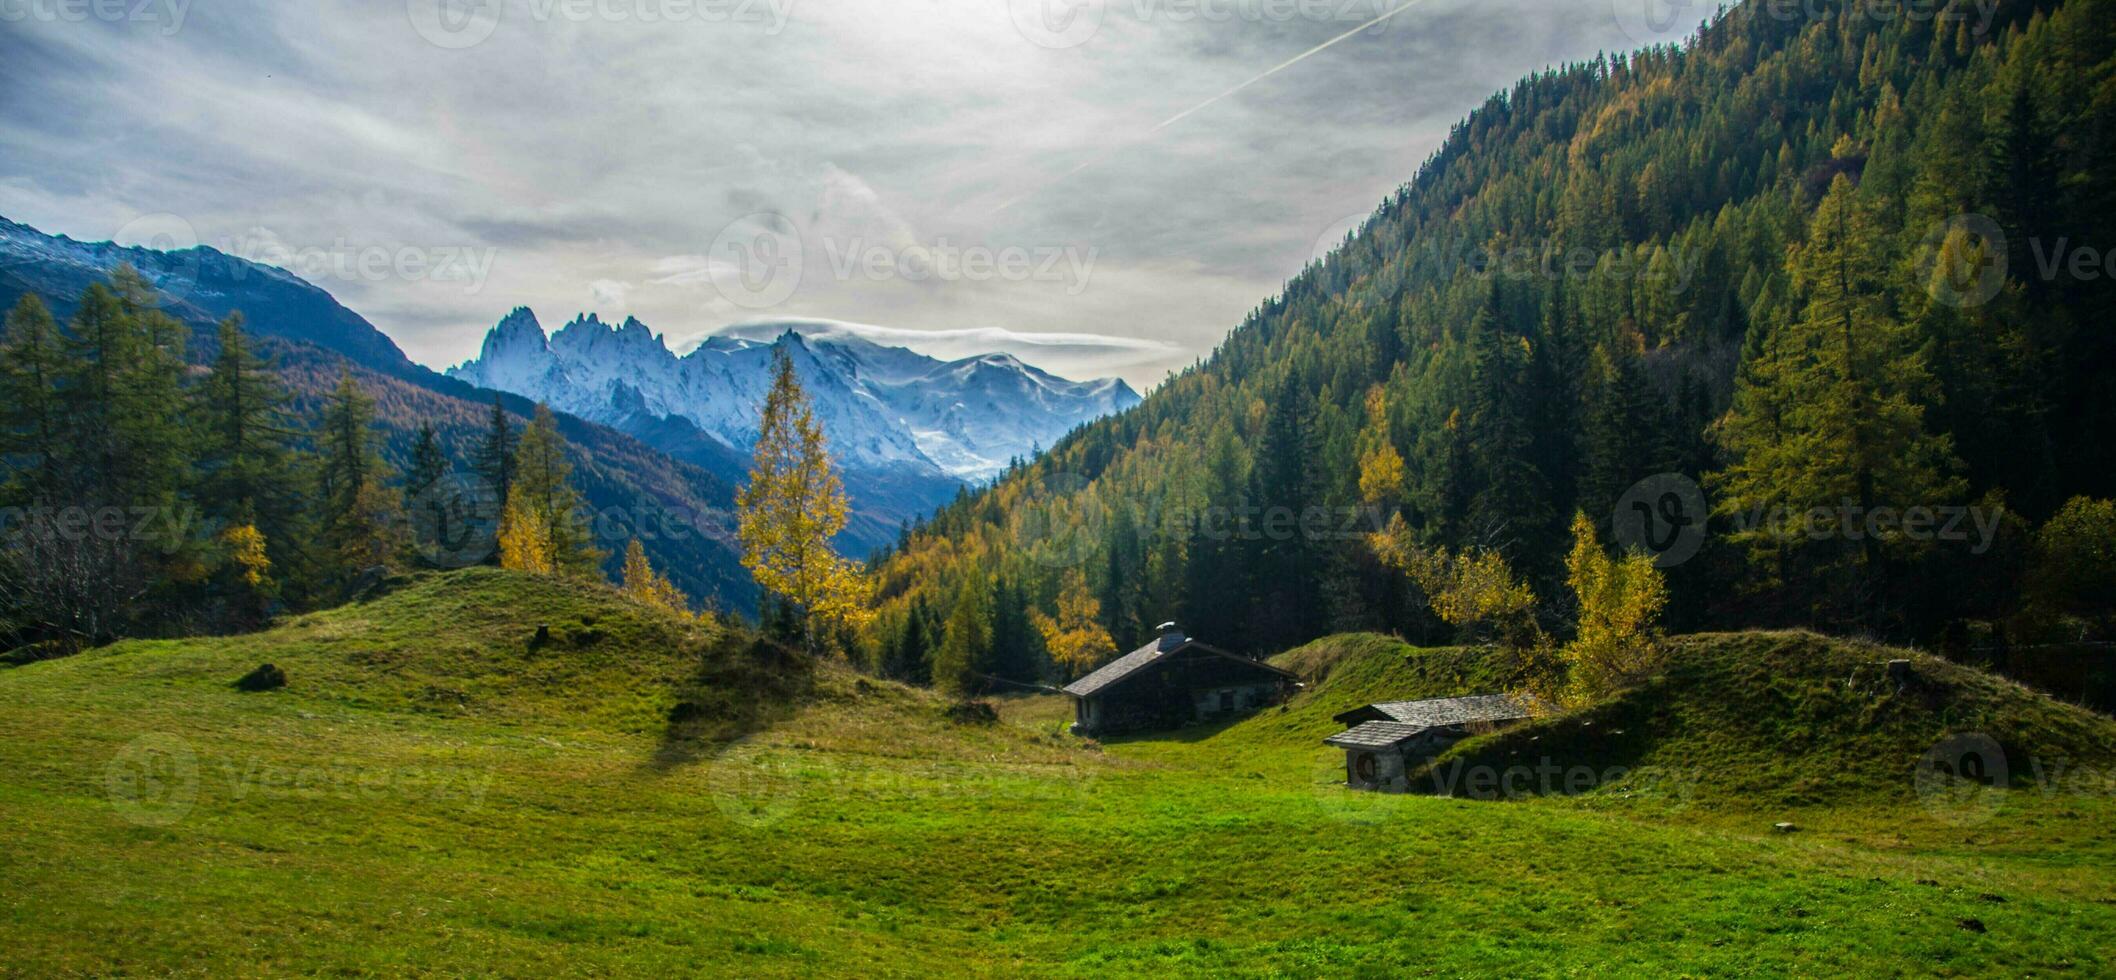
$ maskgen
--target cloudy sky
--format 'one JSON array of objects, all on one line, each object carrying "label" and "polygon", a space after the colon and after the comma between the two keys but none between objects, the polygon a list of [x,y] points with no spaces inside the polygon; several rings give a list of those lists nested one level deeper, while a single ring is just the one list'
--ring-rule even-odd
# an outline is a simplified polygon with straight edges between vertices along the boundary
[{"label": "cloudy sky", "polygon": [[1208,352],[1241,317],[1405,180],[1466,111],[1528,71],[1653,39],[1636,0],[1414,0],[1372,27],[1315,51],[1402,0],[363,0],[294,3],[239,0],[0,0],[0,215],[85,240],[199,242],[299,271],[375,322],[418,360],[438,368],[474,355],[483,331],[514,305],[532,305],[549,328],[581,311],[641,318],[680,351],[707,334],[758,321],[816,319],[942,356],[991,346],[1069,376],[1120,374],[1142,388]]}]

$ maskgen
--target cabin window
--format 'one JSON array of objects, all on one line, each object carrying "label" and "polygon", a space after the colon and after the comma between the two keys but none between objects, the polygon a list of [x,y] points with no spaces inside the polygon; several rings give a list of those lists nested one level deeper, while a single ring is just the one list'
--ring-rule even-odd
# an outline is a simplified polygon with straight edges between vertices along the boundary
[{"label": "cabin window", "polygon": [[1360,781],[1370,783],[1375,781],[1377,768],[1375,758],[1372,753],[1359,753],[1355,756],[1354,767],[1354,773]]}]

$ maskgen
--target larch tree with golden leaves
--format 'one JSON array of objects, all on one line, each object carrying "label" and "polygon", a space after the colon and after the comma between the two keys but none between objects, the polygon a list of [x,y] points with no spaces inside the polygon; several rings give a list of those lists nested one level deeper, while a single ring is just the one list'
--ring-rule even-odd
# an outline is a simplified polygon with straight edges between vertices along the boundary
[{"label": "larch tree with golden leaves", "polygon": [[1782,549],[1838,549],[1846,560],[1878,574],[1890,549],[1917,550],[1922,544],[1892,528],[1883,533],[1840,536],[1842,540],[1819,546],[1805,530],[1810,511],[1847,504],[1868,515],[1878,508],[1949,502],[1965,492],[1950,436],[1927,429],[1925,408],[1940,396],[1920,337],[1893,314],[1890,284],[1894,271],[1882,234],[1877,206],[1864,201],[1850,180],[1839,174],[1818,206],[1805,242],[1792,249],[1785,267],[1796,296],[1796,310],[1744,367],[1730,408],[1712,432],[1732,462],[1712,477],[1722,514],[1762,514],[1732,535],[1760,559]]},{"label": "larch tree with golden leaves", "polygon": [[1407,522],[1398,513],[1383,531],[1371,533],[1366,540],[1380,562],[1403,573],[1424,592],[1434,614],[1472,639],[1494,638],[1507,646],[1526,647],[1539,645],[1545,640],[1533,617],[1536,598],[1528,585],[1518,580],[1504,556],[1493,550],[1470,548],[1455,553],[1444,547],[1420,546]]},{"label": "larch tree with golden leaves", "polygon": [[542,532],[539,518],[521,497],[509,498],[502,514],[497,536],[501,568],[543,575],[554,574],[555,561],[548,535]]},{"label": "larch tree with golden leaves", "polygon": [[1405,497],[1408,485],[1405,461],[1390,439],[1386,398],[1382,387],[1377,385],[1369,390],[1365,403],[1367,422],[1360,436],[1359,476],[1358,487],[1362,501],[1371,506],[1381,507],[1397,504]]},{"label": "larch tree with golden leaves", "polygon": [[775,360],[775,378],[764,402],[750,479],[738,494],[738,537],[743,549],[742,561],[761,589],[784,600],[799,619],[805,647],[817,653],[823,629],[858,625],[872,615],[867,605],[868,586],[856,564],[836,554],[829,539],[845,526],[848,505],[821,429],[790,360],[782,351]]},{"label": "larch tree with golden leaves", "polygon": [[571,466],[565,457],[565,441],[557,431],[555,418],[548,407],[539,403],[529,426],[523,432],[515,452],[514,473],[503,512],[499,538],[502,566],[542,574],[593,576],[606,554],[594,546],[587,526],[581,515],[581,498],[570,482]]},{"label": "larch tree with golden leaves", "polygon": [[689,615],[688,605],[684,595],[671,581],[653,568],[643,547],[636,538],[628,542],[622,574],[622,591],[628,596],[640,602],[682,615]]},{"label": "larch tree with golden leaves", "polygon": [[1089,588],[1083,571],[1075,569],[1067,576],[1057,600],[1057,614],[1054,618],[1039,611],[1032,614],[1033,622],[1053,660],[1071,676],[1077,677],[1101,665],[1117,653],[1115,641],[1101,623],[1101,605]]},{"label": "larch tree with golden leaves", "polygon": [[1664,578],[1650,556],[1635,551],[1613,559],[1603,550],[1591,521],[1577,513],[1571,525],[1575,542],[1566,562],[1569,583],[1579,602],[1578,633],[1561,655],[1569,666],[1569,684],[1564,699],[1573,703],[1590,703],[1644,680],[1663,665],[1665,652],[1657,623],[1669,597]]}]

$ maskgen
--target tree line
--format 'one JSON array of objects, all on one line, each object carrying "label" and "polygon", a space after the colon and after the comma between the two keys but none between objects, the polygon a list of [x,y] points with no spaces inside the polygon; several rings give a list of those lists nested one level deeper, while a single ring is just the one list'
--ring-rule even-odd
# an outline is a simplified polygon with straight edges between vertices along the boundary
[{"label": "tree line", "polygon": [[[89,285],[63,327],[36,294],[23,295],[0,333],[0,578],[0,642],[53,655],[122,637],[234,631],[258,627],[275,614],[336,604],[398,570],[482,561],[538,573],[596,577],[605,554],[595,547],[553,415],[543,405],[521,426],[495,400],[482,440],[467,452],[471,474],[454,480],[452,458],[431,424],[421,424],[402,473],[382,459],[373,400],[346,370],[313,418],[298,418],[273,367],[254,351],[239,312],[222,321],[200,364],[187,358],[188,329],[166,311],[149,280],[123,265],[106,282]],[[687,614],[689,601],[652,567],[633,540],[620,582],[634,596]]]}]

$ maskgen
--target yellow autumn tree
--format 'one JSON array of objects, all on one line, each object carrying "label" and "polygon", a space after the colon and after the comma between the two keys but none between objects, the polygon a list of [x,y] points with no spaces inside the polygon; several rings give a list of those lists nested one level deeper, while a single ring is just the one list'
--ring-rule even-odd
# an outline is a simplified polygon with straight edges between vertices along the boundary
[{"label": "yellow autumn tree", "polygon": [[1648,555],[1634,552],[1613,559],[1603,550],[1591,521],[1577,513],[1571,527],[1575,543],[1567,559],[1568,581],[1579,602],[1578,635],[1561,652],[1570,672],[1566,700],[1575,703],[1590,703],[1645,679],[1662,666],[1666,655],[1657,623],[1668,598],[1664,577]]},{"label": "yellow autumn tree", "polygon": [[1406,467],[1402,456],[1391,443],[1382,442],[1362,456],[1360,463],[1359,489],[1362,500],[1370,504],[1382,504],[1404,497],[1406,487]]},{"label": "yellow autumn tree", "polygon": [[689,615],[687,599],[669,579],[654,570],[640,542],[635,538],[628,543],[622,574],[622,592],[636,600],[681,615]]},{"label": "yellow autumn tree", "polygon": [[271,574],[273,564],[268,556],[267,539],[254,524],[245,523],[229,526],[218,537],[226,553],[228,566],[234,574],[236,584],[231,599],[244,615],[259,623],[265,619],[279,588]]},{"label": "yellow autumn tree", "polygon": [[1536,599],[1530,587],[1518,580],[1501,553],[1475,548],[1455,553],[1444,547],[1419,546],[1407,522],[1398,513],[1384,530],[1368,535],[1369,546],[1381,562],[1406,574],[1425,594],[1435,615],[1475,638],[1492,637],[1511,646],[1534,646],[1544,639],[1532,615]]},{"label": "yellow autumn tree", "polygon": [[1406,494],[1406,466],[1403,458],[1389,437],[1385,392],[1380,385],[1375,385],[1368,391],[1365,402],[1367,422],[1360,436],[1360,447],[1358,488],[1362,500],[1370,505],[1381,506],[1401,500]]},{"label": "yellow autumn tree", "polygon": [[856,564],[836,554],[829,539],[846,525],[846,498],[831,459],[822,429],[796,376],[793,363],[782,350],[775,359],[775,375],[761,412],[760,430],[749,480],[738,494],[738,537],[743,549],[742,562],[762,589],[785,600],[801,623],[804,644],[811,653],[818,652],[823,628],[861,625],[873,615],[867,601],[870,587]]},{"label": "yellow autumn tree", "polygon": [[[594,546],[580,495],[571,484],[572,467],[566,458],[566,444],[547,405],[539,403],[517,444],[503,519],[502,565],[543,573],[595,578],[606,553]],[[504,534],[510,515],[517,540],[517,549],[524,563],[519,566],[507,564]]]},{"label": "yellow autumn tree", "polygon": [[1117,652],[1114,640],[1102,625],[1100,603],[1089,589],[1084,572],[1075,568],[1066,578],[1057,601],[1057,616],[1047,616],[1039,610],[1032,613],[1032,620],[1053,660],[1072,676],[1079,676],[1107,661]]},{"label": "yellow autumn tree", "polygon": [[221,533],[222,542],[243,583],[254,592],[267,593],[272,587],[270,575],[272,564],[268,556],[265,536],[252,524],[232,525]]},{"label": "yellow autumn tree", "polygon": [[503,512],[498,533],[501,567],[548,576],[555,571],[554,551],[544,523],[525,497],[513,496]]}]

